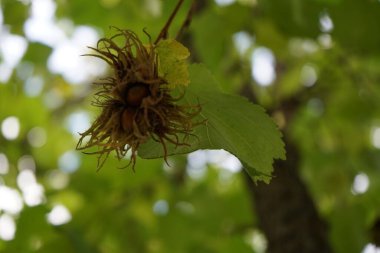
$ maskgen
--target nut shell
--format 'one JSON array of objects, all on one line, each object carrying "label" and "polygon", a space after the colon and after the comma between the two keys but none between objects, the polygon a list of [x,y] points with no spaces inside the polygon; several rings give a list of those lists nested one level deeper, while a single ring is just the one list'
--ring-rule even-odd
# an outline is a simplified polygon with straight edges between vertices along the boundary
[{"label": "nut shell", "polygon": [[121,116],[121,123],[123,130],[127,132],[131,132],[133,128],[133,123],[134,117],[136,113],[136,111],[130,108],[126,108],[123,112]]},{"label": "nut shell", "polygon": [[127,91],[126,101],[128,105],[134,107],[138,107],[140,106],[143,99],[149,95],[149,91],[148,86],[142,83],[132,84],[131,86]]}]

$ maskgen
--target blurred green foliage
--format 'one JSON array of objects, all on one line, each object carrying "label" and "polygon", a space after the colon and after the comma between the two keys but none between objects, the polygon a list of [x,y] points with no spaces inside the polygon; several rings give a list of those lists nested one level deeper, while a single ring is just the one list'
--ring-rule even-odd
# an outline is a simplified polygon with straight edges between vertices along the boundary
[{"label": "blurred green foliage", "polygon": [[[281,122],[281,111],[276,114],[281,124],[287,128],[301,152],[301,173],[320,212],[329,225],[329,238],[336,253],[359,253],[369,241],[368,230],[379,215],[380,141],[380,117],[380,34],[378,30],[380,3],[375,0],[265,0],[236,2],[226,6],[219,6],[212,1],[205,1],[205,6],[194,15],[189,31],[191,38],[189,44],[194,61],[205,63],[226,92],[237,93],[246,83],[250,84],[260,103],[270,108],[284,100],[302,94],[302,102],[291,121]],[[17,227],[14,238],[8,241],[0,239],[0,252],[228,252],[261,252],[253,239],[257,231],[257,221],[242,176],[209,162],[200,176],[192,175],[187,156],[175,156],[170,159],[171,168],[164,164],[162,160],[137,160],[136,172],[116,169],[122,165],[111,157],[102,170],[96,172],[96,157],[78,153],[68,160],[61,157],[76,148],[76,137],[69,130],[70,116],[84,111],[92,121],[98,111],[90,105],[92,91],[89,83],[74,85],[48,67],[48,59],[55,49],[38,41],[29,41],[26,52],[8,80],[0,86],[0,123],[12,115],[20,121],[20,131],[16,140],[9,140],[0,134],[0,153],[7,157],[9,168],[7,174],[0,175],[0,185],[22,192],[17,182],[21,158],[28,154],[33,157],[37,182],[45,189],[42,203],[35,206],[24,204],[22,211],[11,214]],[[117,0],[73,1],[57,0],[54,22],[58,22],[67,36],[71,36],[75,27],[84,25],[92,27],[101,37],[112,34],[111,26],[130,29],[142,36],[144,28],[155,38],[175,5],[175,1],[145,0]],[[24,26],[32,7],[30,1],[2,0],[1,5],[3,16],[2,31],[26,37]],[[276,80],[268,87],[259,86],[251,77],[251,53],[261,46],[271,50],[276,58]],[[66,224],[54,226],[47,221],[47,216],[57,204],[64,205],[71,214],[71,220]],[[26,95],[25,87],[28,77],[41,76],[44,82],[43,91],[35,96]],[[233,35],[244,31],[254,42],[240,55],[234,45]],[[369,189],[363,193],[358,193],[353,184],[358,175],[369,177]],[[176,34],[191,2],[186,2],[173,24],[170,35]],[[42,145],[32,144],[35,127],[43,129],[46,135],[46,142]],[[306,66],[312,67],[316,75],[315,85],[308,87],[304,74]],[[334,28],[325,30],[319,20],[326,15],[331,19]],[[72,159],[78,161],[79,168],[66,168]],[[4,51],[0,52],[0,63],[4,62]],[[0,208],[0,217],[8,212]],[[49,106],[52,99],[56,106]]]}]

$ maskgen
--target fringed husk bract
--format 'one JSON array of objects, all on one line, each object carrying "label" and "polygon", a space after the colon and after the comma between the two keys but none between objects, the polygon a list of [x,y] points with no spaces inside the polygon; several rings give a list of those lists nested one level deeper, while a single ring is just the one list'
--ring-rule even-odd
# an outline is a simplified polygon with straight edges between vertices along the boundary
[{"label": "fringed husk bract", "polygon": [[[138,147],[150,138],[160,143],[163,147],[165,161],[167,156],[166,143],[170,142],[176,145],[187,145],[186,139],[191,133],[194,125],[192,119],[200,112],[200,106],[178,105],[178,99],[173,98],[165,79],[159,76],[158,69],[158,56],[155,50],[155,45],[150,42],[146,47],[133,31],[118,29],[118,33],[112,37],[100,39],[96,48],[91,48],[97,53],[88,55],[100,58],[108,63],[114,71],[113,75],[94,84],[101,86],[95,95],[94,104],[102,109],[100,114],[89,129],[81,134],[77,149],[83,150],[92,147],[99,147],[98,151],[89,153],[99,154],[98,168],[102,167],[109,154],[114,150],[119,161],[131,150],[130,166],[135,167]],[[124,39],[123,45],[116,44],[115,39]]]}]

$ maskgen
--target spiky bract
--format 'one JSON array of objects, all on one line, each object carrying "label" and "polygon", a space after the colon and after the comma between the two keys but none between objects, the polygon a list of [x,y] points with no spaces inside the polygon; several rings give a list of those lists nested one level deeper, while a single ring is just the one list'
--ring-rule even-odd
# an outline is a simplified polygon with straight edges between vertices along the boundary
[{"label": "spiky bract", "polygon": [[[178,99],[173,98],[165,79],[159,76],[158,69],[159,60],[155,49],[155,45],[150,42],[146,47],[133,31],[117,29],[118,33],[110,38],[103,38],[99,40],[96,48],[90,48],[96,51],[96,54],[89,54],[105,61],[110,65],[114,72],[112,76],[102,79],[96,84],[100,86],[100,90],[95,95],[94,105],[100,107],[102,111],[89,129],[81,134],[77,147],[81,150],[96,146],[101,148],[99,150],[91,153],[99,154],[98,169],[102,166],[111,152],[116,150],[116,155],[119,160],[131,150],[130,164],[134,169],[138,147],[150,138],[162,144],[165,161],[167,156],[167,141],[176,145],[187,145],[186,140],[191,133],[194,125],[192,120],[200,111],[200,106],[178,105]],[[122,38],[123,43],[120,47],[115,41]],[[87,136],[87,143],[82,144]]]}]

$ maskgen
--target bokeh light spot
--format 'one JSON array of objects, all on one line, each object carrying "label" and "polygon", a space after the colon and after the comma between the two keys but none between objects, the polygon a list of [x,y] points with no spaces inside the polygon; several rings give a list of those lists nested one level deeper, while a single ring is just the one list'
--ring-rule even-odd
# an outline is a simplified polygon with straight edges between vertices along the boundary
[{"label": "bokeh light spot", "polygon": [[9,169],[9,163],[6,155],[2,153],[0,153],[0,174],[4,175],[8,173]]},{"label": "bokeh light spot", "polygon": [[48,182],[50,187],[56,190],[64,189],[68,184],[69,182],[69,175],[59,170],[52,170],[48,175]]},{"label": "bokeh light spot", "polygon": [[37,183],[37,180],[34,171],[30,169],[24,169],[19,172],[19,173],[17,177],[17,184],[20,189],[21,189],[22,193],[25,203],[29,206],[35,206],[41,204],[44,200],[45,196],[44,195],[44,190],[43,186]]},{"label": "bokeh light spot", "polygon": [[275,58],[271,50],[267,48],[263,47],[258,47],[260,48],[255,49],[253,53],[251,58],[252,66],[252,76],[257,83],[262,86],[266,86],[270,85],[274,81],[276,77],[275,68]]},{"label": "bokeh light spot", "polygon": [[372,136],[371,137],[372,143],[375,148],[380,149],[380,127],[376,127],[372,132]]},{"label": "bokeh light spot", "polygon": [[72,217],[70,211],[63,205],[59,204],[59,205],[54,206],[52,210],[47,215],[47,219],[49,223],[55,226],[63,225],[64,224],[68,223],[71,219]]},{"label": "bokeh light spot", "polygon": [[264,234],[260,231],[255,229],[248,232],[246,238],[247,243],[250,244],[253,250],[258,253],[262,253],[266,252],[267,246],[267,239],[266,239]]},{"label": "bokeh light spot", "polygon": [[14,220],[13,217],[7,214],[4,214],[0,216],[0,239],[7,241],[13,240],[15,235],[16,229],[16,225]]},{"label": "bokeh light spot", "polygon": [[79,167],[81,163],[81,160],[79,155],[78,152],[70,150],[61,155],[58,161],[59,168],[64,172],[68,173],[72,173],[76,171]]},{"label": "bokeh light spot", "polygon": [[64,102],[64,99],[61,93],[58,89],[52,89],[44,93],[43,100],[46,107],[50,109],[55,109],[59,108]]},{"label": "bokeh light spot", "polygon": [[16,73],[18,78],[22,80],[25,80],[32,76],[34,72],[34,64],[30,62],[25,61],[21,61],[16,67]]},{"label": "bokeh light spot", "polygon": [[3,135],[5,139],[9,140],[13,140],[17,138],[19,134],[20,128],[20,123],[18,118],[14,116],[10,116],[3,120],[1,127],[1,130]]},{"label": "bokeh light spot", "polygon": [[156,214],[161,216],[166,215],[169,211],[169,206],[167,201],[165,200],[159,200],[155,202],[153,206],[153,212]]},{"label": "bokeh light spot", "polygon": [[96,30],[87,26],[77,26],[74,31],[71,39],[62,40],[54,49],[48,60],[48,67],[51,72],[61,74],[64,78],[67,81],[71,84],[86,84],[90,82],[95,78],[106,72],[106,64],[102,61],[94,57],[80,56],[89,52],[88,45],[96,45],[99,36]]},{"label": "bokeh light spot", "polygon": [[352,187],[352,193],[355,195],[362,194],[366,192],[368,190],[370,183],[368,176],[364,173],[360,173],[355,176],[354,181]]},{"label": "bokeh light spot", "polygon": [[309,64],[307,64],[302,67],[302,68],[300,77],[301,81],[304,86],[309,87],[313,86],[316,82],[318,77],[317,74],[315,67]]},{"label": "bokeh light spot", "polygon": [[202,179],[204,176],[206,172],[206,168],[207,162],[206,152],[203,150],[199,150],[188,154],[187,159],[187,164],[186,171],[189,176],[193,179],[197,180],[198,179]]},{"label": "bokeh light spot", "polygon": [[47,136],[46,132],[43,128],[39,127],[34,127],[28,132],[27,137],[28,141],[32,147],[38,148],[43,146],[46,144]]},{"label": "bokeh light spot", "polygon": [[215,0],[216,4],[220,6],[225,6],[233,4],[235,1],[236,0]]},{"label": "bokeh light spot", "polygon": [[380,248],[375,245],[370,243],[371,244],[368,244],[366,245],[361,253],[380,253]]},{"label": "bokeh light spot", "polygon": [[145,0],[145,8],[153,17],[157,17],[161,16],[162,12],[162,5],[161,1],[157,0]]},{"label": "bokeh light spot", "polygon": [[240,55],[244,55],[247,51],[248,49],[252,47],[253,43],[253,39],[248,33],[244,31],[239,31],[241,32],[238,32],[233,35],[233,39],[234,45],[236,49],[239,53]]},{"label": "bokeh light spot", "polygon": [[0,185],[0,210],[2,210],[8,213],[16,215],[17,214],[22,210],[23,206],[22,198],[19,192],[16,190],[3,185]]},{"label": "bokeh light spot", "polygon": [[23,196],[25,203],[29,206],[35,206],[39,205],[43,203],[45,199],[44,193],[44,189],[42,185],[35,183],[37,184],[30,185],[26,191],[23,191]]},{"label": "bokeh light spot", "polygon": [[66,120],[66,126],[68,129],[74,136],[79,137],[79,133],[86,131],[90,126],[91,125],[90,120],[90,118],[87,112],[83,111],[78,111],[80,112],[76,112],[69,115]]},{"label": "bokeh light spot", "polygon": [[323,12],[320,16],[319,20],[320,24],[320,28],[322,32],[331,32],[333,30],[334,26],[333,22],[331,18],[328,14],[327,12]]},{"label": "bokeh light spot", "polygon": [[56,3],[51,0],[33,0],[31,6],[31,11],[30,16],[24,24],[24,31],[28,39],[31,41],[39,42],[46,45],[53,47],[61,41],[66,37],[63,31],[55,22],[54,17],[55,17]]},{"label": "bokeh light spot", "polygon": [[26,39],[22,37],[17,35],[5,34],[3,33],[0,37],[0,51],[2,56],[2,60],[3,60],[5,64],[13,68],[14,67],[18,64],[21,59],[26,51],[28,45]]},{"label": "bokeh light spot", "polygon": [[24,170],[28,170],[35,171],[36,169],[36,165],[33,157],[29,155],[24,155],[26,156],[22,156],[18,161],[18,168],[20,171]]},{"label": "bokeh light spot", "polygon": [[207,158],[209,163],[210,163],[220,168],[233,172],[238,172],[242,169],[242,165],[238,159],[235,156],[224,150],[207,150],[206,153]]},{"label": "bokeh light spot", "polygon": [[10,77],[11,77],[13,70],[13,68],[12,68],[7,65],[3,63],[0,63],[0,84],[6,84]]},{"label": "bokeh light spot", "polygon": [[17,177],[17,184],[19,188],[23,191],[27,191],[30,187],[37,183],[37,181],[35,175],[32,171],[28,170],[24,170],[20,172]]},{"label": "bokeh light spot", "polygon": [[42,91],[44,83],[42,77],[38,76],[34,76],[27,79],[24,84],[24,91],[27,96],[31,97],[35,97],[39,95]]},{"label": "bokeh light spot", "polygon": [[319,36],[318,39],[319,44],[325,49],[330,49],[333,45],[333,43],[332,38],[330,34],[323,34]]}]

